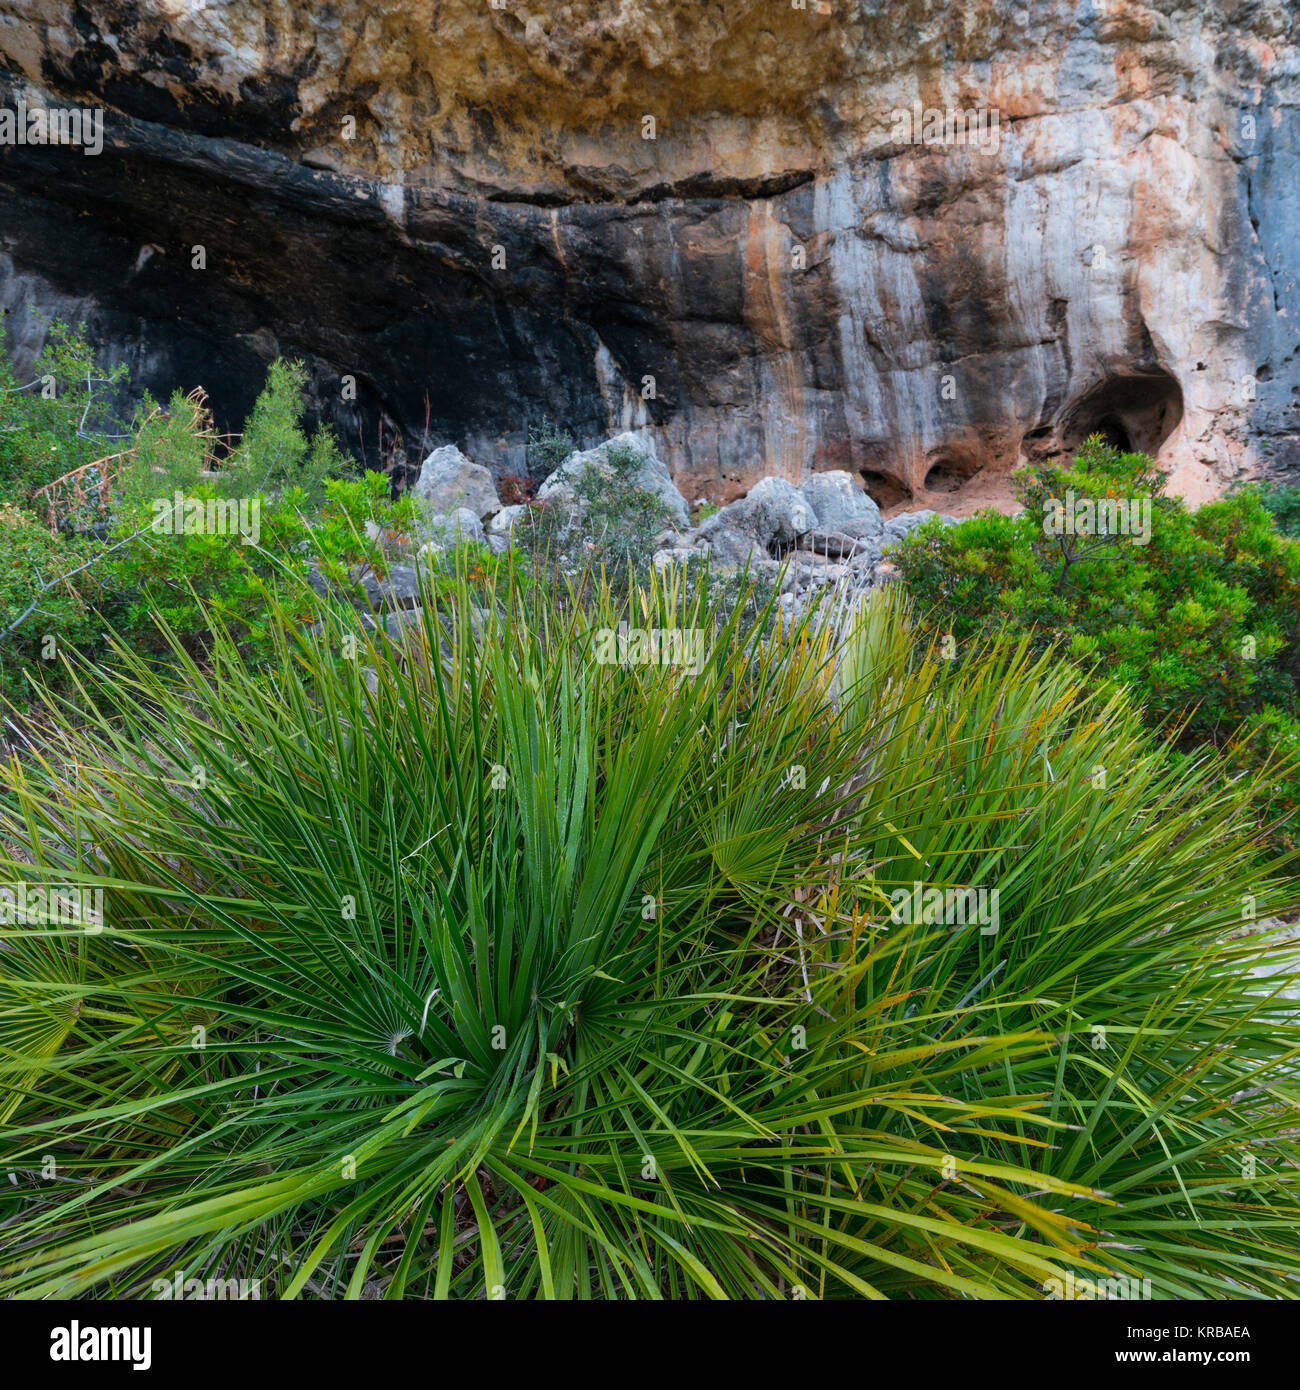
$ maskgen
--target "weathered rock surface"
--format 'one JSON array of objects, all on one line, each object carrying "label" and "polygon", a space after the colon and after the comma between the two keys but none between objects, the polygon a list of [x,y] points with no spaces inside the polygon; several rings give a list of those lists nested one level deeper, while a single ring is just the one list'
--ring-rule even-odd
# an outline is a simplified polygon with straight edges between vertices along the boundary
[{"label": "weathered rock surface", "polygon": [[722,523],[716,525],[705,531],[706,522],[701,528],[697,549],[709,556],[710,562],[714,568],[743,567],[769,558],[766,547],[753,535]]},{"label": "weathered rock surface", "polygon": [[490,520],[487,525],[490,539],[498,537],[509,538],[512,534],[515,525],[527,509],[523,504],[512,504],[501,508]]},{"label": "weathered rock surface", "polygon": [[381,611],[409,609],[418,606],[420,601],[420,589],[418,569],[412,565],[393,564],[388,566],[387,573],[381,577],[369,571],[358,575],[365,603],[372,610]]},{"label": "weathered rock surface", "polygon": [[946,524],[956,524],[958,519],[951,516],[941,515],[930,509],[924,509],[917,511],[898,514],[885,524],[880,539],[881,545],[886,547],[899,541],[914,529],[938,515],[940,520]]},{"label": "weathered rock surface", "polygon": [[807,532],[800,536],[797,543],[799,549],[827,558],[844,559],[859,554],[870,553],[873,547],[871,541],[853,536],[841,531],[820,529]]},{"label": "weathered rock surface", "polygon": [[[21,361],[30,361],[45,331],[28,306],[78,320],[157,397],[202,382],[230,427],[243,419],[272,355],[300,356],[311,373],[314,409],[372,464],[405,460],[421,439],[454,441],[494,471],[520,467],[528,428],[549,415],[587,444],[626,429],[644,430],[680,487],[723,502],[768,473],[796,481],[824,468],[853,472],[886,510],[902,504],[965,512],[983,500],[1005,501],[1004,473],[1020,459],[1071,444],[1093,429],[1158,453],[1181,490],[1203,496],[1257,463],[1280,477],[1300,471],[1300,7],[1282,0],[973,0],[867,0],[839,3],[535,0],[337,0],[324,8],[273,0],[0,0],[0,99],[104,107],[105,150],[0,145],[0,302]],[[925,109],[997,112],[981,145],[911,142],[895,115]]]},{"label": "weathered rock surface", "polygon": [[744,497],[727,504],[705,520],[699,528],[700,538],[711,543],[720,535],[737,534],[770,552],[793,546],[801,535],[817,528],[819,519],[803,492],[787,481],[773,476],[767,476],[759,480]]},{"label": "weathered rock surface", "polygon": [[484,528],[475,511],[468,507],[460,507],[445,515],[432,517],[424,526],[425,543],[420,547],[419,554],[445,550],[467,541],[484,542],[485,534]]},{"label": "weathered rock surface", "polygon": [[878,506],[851,474],[843,470],[829,470],[809,475],[801,482],[800,489],[814,509],[820,526],[826,530],[867,539],[878,536],[884,527]]},{"label": "weathered rock surface", "polygon": [[477,520],[485,520],[500,510],[501,505],[491,473],[485,468],[471,461],[453,445],[446,445],[432,452],[425,460],[418,476],[411,486],[411,491],[436,514],[445,515],[462,508],[469,510]]}]

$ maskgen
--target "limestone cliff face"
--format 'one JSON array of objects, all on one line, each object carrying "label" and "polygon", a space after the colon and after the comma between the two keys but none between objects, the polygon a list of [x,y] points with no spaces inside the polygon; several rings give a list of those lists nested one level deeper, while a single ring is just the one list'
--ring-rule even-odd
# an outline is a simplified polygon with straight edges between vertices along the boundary
[{"label": "limestone cliff face", "polygon": [[[203,383],[236,419],[277,351],[308,361],[318,410],[374,462],[382,425],[416,461],[420,444],[454,443],[490,467],[518,466],[528,427],[547,415],[587,442],[628,427],[646,427],[686,493],[726,500],[763,474],[851,468],[885,506],[905,502],[957,513],[1005,495],[1004,476],[1019,458],[1069,445],[1095,428],[1159,453],[1183,490],[1206,496],[1246,469],[1300,475],[1300,8],[1277,0],[971,0],[571,0],[343,0],[307,7],[281,0],[0,0],[0,102],[105,107],[105,150],[0,145],[0,291],[13,338],[31,352],[40,333],[26,306],[77,316],[154,391]],[[982,112],[978,141],[954,141],[949,113]]]}]

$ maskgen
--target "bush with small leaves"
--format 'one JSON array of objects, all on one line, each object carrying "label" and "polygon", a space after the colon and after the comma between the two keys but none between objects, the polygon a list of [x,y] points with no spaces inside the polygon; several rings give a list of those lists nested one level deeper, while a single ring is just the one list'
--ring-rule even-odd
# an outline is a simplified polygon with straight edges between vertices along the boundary
[{"label": "bush with small leaves", "polygon": [[654,551],[655,537],[671,519],[667,507],[655,493],[641,487],[637,480],[644,458],[628,445],[612,445],[603,451],[603,464],[588,462],[572,484],[572,497],[558,494],[530,506],[514,527],[514,541],[532,561],[570,575],[594,565],[603,567],[614,583],[624,588],[632,580],[646,576]]},{"label": "bush with small leaves", "polygon": [[127,373],[126,365],[98,368],[86,339],[84,323],[74,328],[56,319],[50,324],[46,341],[26,380],[20,381],[5,351],[5,328],[0,322],[0,483],[26,496],[56,478],[131,445],[129,426],[118,418],[117,398]]},{"label": "bush with small leaves", "polygon": [[574,450],[575,445],[571,435],[550,423],[549,419],[544,416],[540,426],[530,429],[526,453],[528,471],[534,482],[540,482],[556,470]]},{"label": "bush with small leaves", "polygon": [[29,678],[42,679],[57,667],[57,658],[64,649],[98,644],[102,627],[93,608],[100,595],[92,568],[63,579],[99,552],[99,546],[88,537],[52,532],[44,521],[23,507],[0,503],[0,629],[0,695],[18,705],[25,704],[30,692]]}]

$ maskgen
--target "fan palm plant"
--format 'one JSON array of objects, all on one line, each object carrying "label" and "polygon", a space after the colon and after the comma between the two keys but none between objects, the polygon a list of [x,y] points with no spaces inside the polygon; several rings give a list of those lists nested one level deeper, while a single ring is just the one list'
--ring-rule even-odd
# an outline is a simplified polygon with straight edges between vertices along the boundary
[{"label": "fan palm plant", "polygon": [[[1036,1298],[1083,1280],[1149,1280],[1153,1296],[1288,1297],[1299,1261],[1291,1109],[1300,1036],[1283,993],[1294,982],[1283,946],[1239,926],[1286,903],[1286,882],[1260,874],[1258,831],[1209,766],[1178,770],[1119,698],[1102,701],[1026,646],[996,642],[955,664],[919,647],[897,595],[817,623],[717,612],[702,581],[655,580],[623,602],[598,583],[560,594],[506,580],[484,592],[464,580],[392,633],[331,619],[317,632],[280,631],[271,666],[253,669],[222,639],[203,670],[176,644],[162,665],[120,651],[113,675],[82,664],[46,753],[7,768],[2,792],[3,875],[17,886],[103,890],[103,922],[16,921],[0,933],[0,1118],[11,1181],[0,1190],[0,1293],[23,1297],[160,1295],[177,1276],[255,1278],[267,1296],[454,1298]],[[607,637],[622,623],[635,633],[702,634],[698,668],[635,659]],[[948,899],[970,889],[997,919],[949,922]]]}]

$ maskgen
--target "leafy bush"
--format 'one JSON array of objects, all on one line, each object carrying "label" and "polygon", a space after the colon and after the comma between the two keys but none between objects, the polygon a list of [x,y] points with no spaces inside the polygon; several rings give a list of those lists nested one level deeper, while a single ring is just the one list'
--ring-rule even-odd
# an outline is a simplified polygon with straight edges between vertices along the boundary
[{"label": "leafy bush", "polygon": [[533,582],[533,571],[520,551],[513,547],[499,554],[485,543],[469,540],[437,552],[426,552],[422,559],[422,579],[436,598],[450,600],[464,585],[490,593],[510,585],[523,587]]},{"label": "leafy bush", "polygon": [[[259,647],[265,633],[269,581],[283,568],[304,574],[307,560],[299,548],[309,533],[293,509],[259,496],[245,500],[242,532],[238,514],[228,518],[227,529],[175,529],[163,533],[147,530],[100,567],[100,580],[121,606],[120,633],[139,650],[161,652],[168,646],[160,622],[197,652],[209,645],[216,623],[224,624],[238,640]],[[217,516],[227,500],[212,482],[203,482],[186,489],[186,503]],[[156,515],[150,503],[146,510],[122,516],[120,525],[128,532],[151,523]]]},{"label": "leafy bush", "polygon": [[36,361],[29,381],[19,381],[5,352],[5,328],[0,323],[0,482],[29,494],[59,476],[130,445],[129,431],[117,417],[114,401],[128,370],[122,363],[107,370],[96,367],[83,324],[73,328],[57,320],[50,324],[46,342]]},{"label": "leafy bush", "polygon": [[575,446],[572,437],[557,426],[553,426],[545,415],[540,426],[530,429],[526,454],[528,470],[534,482],[540,482],[556,470],[572,453]]},{"label": "leafy bush", "polygon": [[[302,427],[304,371],[299,363],[274,362],[237,448],[218,466],[214,459],[215,436],[202,395],[174,394],[165,410],[146,397],[137,415],[124,461],[111,482],[107,546],[55,537],[24,513],[6,512],[2,525],[9,538],[11,624],[42,585],[90,560],[75,585],[57,586],[42,598],[40,611],[0,643],[6,656],[4,690],[17,701],[25,697],[36,635],[51,632],[62,641],[101,647],[106,625],[141,651],[159,653],[167,649],[161,626],[197,653],[206,649],[221,626],[253,655],[264,654],[271,590],[284,581],[301,581],[315,564],[342,597],[356,591],[359,570],[386,571],[385,545],[372,534],[395,536],[414,529],[415,500],[391,501],[386,477],[374,473],[353,481],[334,478],[344,461],[327,429],[309,436]],[[92,369],[83,338],[55,324],[41,364],[69,383]],[[70,389],[23,416],[26,441],[58,435],[76,401],[84,414],[87,400]],[[298,622],[316,622],[324,605],[312,591],[299,591]],[[64,521],[73,530],[101,519],[67,509]],[[190,529],[187,509],[196,509],[205,519]],[[182,510],[172,517],[180,493]]]},{"label": "leafy bush", "polygon": [[[421,512],[418,500],[408,493],[395,500],[390,495],[390,483],[387,474],[367,470],[357,478],[329,480],[324,484],[325,504],[318,516],[311,518],[310,531],[302,543],[302,550],[312,553],[326,578],[336,585],[347,585],[349,572],[362,567],[384,577],[387,572],[387,545],[399,551],[408,549],[416,543]],[[296,491],[285,498],[285,504],[306,518],[306,498]]]},{"label": "leafy bush", "polygon": [[[264,656],[276,589],[287,584],[295,595],[293,607],[297,623],[316,623],[327,606],[318,592],[302,583],[315,568],[339,602],[359,593],[359,579],[367,573],[386,578],[389,566],[385,538],[411,540],[419,509],[413,497],[391,500],[387,475],[369,472],[356,479],[324,480],[325,507],[312,515],[304,490],[285,486],[276,494],[233,499],[210,478],[185,490],[187,503],[201,506],[230,523],[225,530],[147,531],[100,568],[101,581],[124,609],[120,631],[141,651],[162,652],[167,646],[164,627],[195,652],[207,649],[221,627],[254,656]],[[120,517],[123,533],[150,525],[165,494]]]},{"label": "leafy bush", "polygon": [[112,483],[110,497],[114,515],[114,529],[119,536],[129,533],[143,519],[150,518],[154,501],[172,499],[176,491],[189,492],[205,480],[214,441],[210,415],[200,400],[176,390],[165,409],[158,406],[146,392],[138,412],[130,452]]},{"label": "leafy bush", "polygon": [[[931,522],[911,533],[893,554],[907,587],[939,624],[961,641],[1006,624],[1031,632],[1039,649],[1058,641],[1072,658],[1131,688],[1154,724],[1181,726],[1186,747],[1204,739],[1227,742],[1245,718],[1271,705],[1294,714],[1300,706],[1300,545],[1279,535],[1257,492],[1244,490],[1191,512],[1180,500],[1163,495],[1164,478],[1145,455],[1120,453],[1093,438],[1070,465],[1043,463],[1014,476],[1025,510],[1014,518],[986,512],[954,528]],[[1119,536],[1045,535],[1045,505],[1072,492],[1079,498],[1150,500],[1150,544]]]},{"label": "leafy bush", "polygon": [[[53,760],[0,772],[0,838],[7,881],[103,887],[103,930],[17,924],[0,935],[8,1162],[18,1182],[0,1187],[0,1293],[11,1296],[142,1295],[174,1274],[262,1279],[264,1296],[460,1298],[1042,1298],[1054,1279],[1149,1279],[1153,1298],[1294,1298],[1300,1261],[1293,1106],[1300,1025],[1276,988],[1296,980],[1294,961],[1269,934],[1240,936],[1244,899],[1262,916],[1288,901],[1256,868],[1247,794],[1226,789],[1213,761],[1177,770],[1124,696],[1088,693],[1078,675],[1023,640],[949,662],[922,650],[896,593],[878,595],[840,628],[722,622],[697,586],[639,589],[625,605],[597,587],[591,611],[507,584],[486,596],[465,586],[396,646],[376,637],[347,661],[341,619],[313,637],[286,615],[268,679],[225,643],[205,671],[177,647],[167,669],[136,662],[110,686],[87,670],[88,691],[127,707],[67,735],[78,780]],[[897,916],[922,881],[1001,893],[996,929]],[[607,634],[625,620],[640,629],[706,634],[694,668],[610,658]]]},{"label": "leafy bush", "polygon": [[655,538],[671,517],[665,505],[656,494],[639,486],[637,479],[644,459],[640,453],[628,445],[609,445],[602,453],[603,464],[589,461],[572,481],[572,497],[561,493],[531,505],[514,527],[513,540],[535,564],[544,564],[570,575],[588,568],[595,560],[603,564],[614,582],[625,586],[630,577],[645,577],[653,554]]},{"label": "leafy bush", "polygon": [[267,381],[244,427],[240,443],[220,469],[220,485],[226,495],[275,493],[286,487],[300,488],[307,507],[315,509],[325,502],[327,481],[343,476],[348,467],[329,426],[320,426],[309,439],[303,424],[304,408],[302,395],[308,377],[302,363],[278,359],[269,366]]},{"label": "leafy bush", "polygon": [[1290,485],[1266,485],[1260,488],[1260,498],[1263,504],[1275,518],[1278,528],[1283,534],[1294,537],[1300,537],[1300,486]]},{"label": "leafy bush", "polygon": [[[23,703],[29,694],[29,676],[47,674],[63,648],[99,642],[100,633],[93,606],[95,599],[94,581],[88,570],[73,574],[98,549],[90,539],[53,533],[45,522],[21,507],[0,503],[0,669],[0,692],[6,700]],[[55,583],[68,574],[72,578]]]}]

